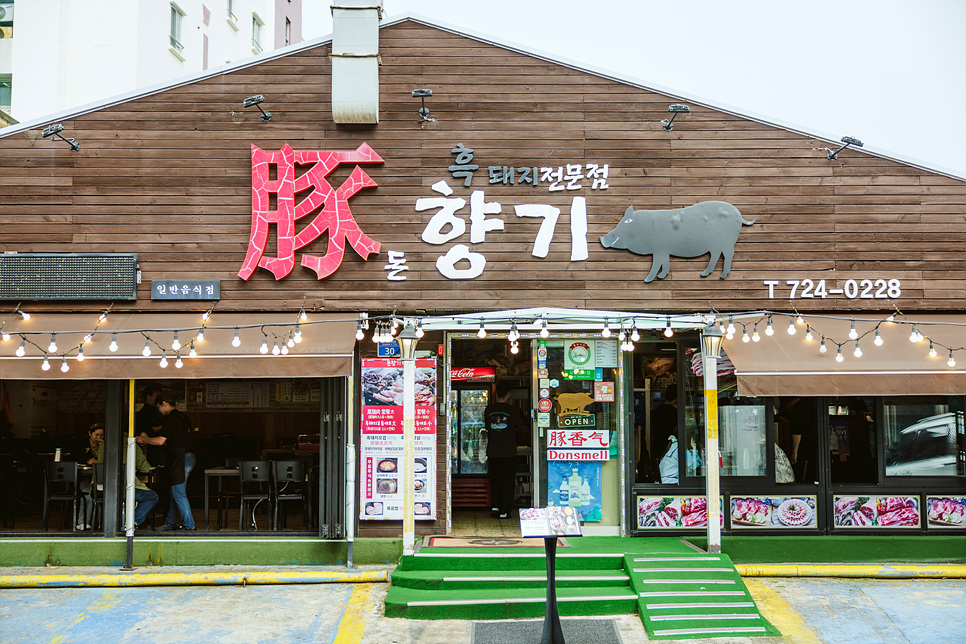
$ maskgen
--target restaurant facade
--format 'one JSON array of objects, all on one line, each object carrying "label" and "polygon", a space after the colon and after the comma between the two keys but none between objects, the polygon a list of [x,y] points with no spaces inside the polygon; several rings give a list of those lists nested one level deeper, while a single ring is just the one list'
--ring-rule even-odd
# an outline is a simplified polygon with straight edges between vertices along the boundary
[{"label": "restaurant facade", "polygon": [[[416,329],[416,535],[459,533],[461,516],[491,508],[483,412],[499,382],[511,384],[510,402],[522,409],[514,494],[517,507],[563,505],[579,509],[585,535],[703,535],[707,525],[705,387],[700,335],[712,324],[727,338],[716,370],[722,530],[725,535],[966,534],[966,352],[965,182],[958,178],[818,136],[415,18],[374,25],[363,46],[339,41],[339,9],[335,12],[336,41],[313,42],[93,107],[0,130],[0,368],[4,537],[99,535],[108,540],[122,533],[123,449],[145,387],[154,384],[179,395],[200,461],[187,486],[200,536],[214,533],[240,538],[278,534],[325,541],[400,536],[403,390],[397,335],[408,323]],[[45,531],[37,521],[49,462],[83,450],[90,424],[105,423],[104,519],[90,531],[54,512]],[[307,516],[272,525],[261,507],[238,514],[240,499],[221,488],[241,462],[304,461]]]}]

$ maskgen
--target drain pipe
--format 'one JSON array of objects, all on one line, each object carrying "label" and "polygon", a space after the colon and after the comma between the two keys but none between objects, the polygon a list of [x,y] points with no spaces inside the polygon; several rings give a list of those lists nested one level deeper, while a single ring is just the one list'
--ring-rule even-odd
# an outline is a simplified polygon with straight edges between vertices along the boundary
[{"label": "drain pipe", "polygon": [[345,458],[345,518],[347,549],[347,555],[346,568],[353,568],[353,547],[355,532],[356,515],[355,496],[356,492],[355,483],[356,471],[355,444],[351,442],[346,445]]}]

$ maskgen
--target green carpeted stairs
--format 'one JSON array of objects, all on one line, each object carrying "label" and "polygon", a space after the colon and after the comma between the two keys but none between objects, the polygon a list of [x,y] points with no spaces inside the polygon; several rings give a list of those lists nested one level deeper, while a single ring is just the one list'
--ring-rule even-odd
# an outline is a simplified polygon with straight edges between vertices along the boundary
[{"label": "green carpeted stairs", "polygon": [[[761,616],[727,556],[703,554],[678,538],[623,539],[616,537],[567,538],[568,547],[556,548],[556,586],[560,616],[577,616],[640,613],[649,636],[654,639],[748,635],[773,635],[777,633]],[[421,547],[414,555],[404,556],[393,574],[385,605],[386,616],[419,619],[501,619],[544,616],[546,592],[546,560],[543,548],[459,548]]]}]

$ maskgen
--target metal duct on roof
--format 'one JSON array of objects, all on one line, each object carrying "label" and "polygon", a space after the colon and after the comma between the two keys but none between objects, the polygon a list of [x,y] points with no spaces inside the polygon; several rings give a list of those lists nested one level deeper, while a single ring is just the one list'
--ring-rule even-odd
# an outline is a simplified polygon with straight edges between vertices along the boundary
[{"label": "metal duct on roof", "polygon": [[338,124],[376,124],[379,120],[379,22],[382,10],[382,0],[334,0],[332,7],[333,22],[331,95],[333,121]]}]

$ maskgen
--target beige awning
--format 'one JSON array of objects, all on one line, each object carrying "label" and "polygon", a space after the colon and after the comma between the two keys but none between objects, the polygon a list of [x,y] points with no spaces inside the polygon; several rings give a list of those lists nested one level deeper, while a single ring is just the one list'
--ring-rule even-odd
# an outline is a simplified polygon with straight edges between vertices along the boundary
[{"label": "beige awning", "polygon": [[[313,314],[298,326],[303,341],[293,346],[287,355],[273,355],[271,351],[276,341],[284,343],[297,327],[294,313],[213,313],[205,324],[203,343],[195,341],[196,358],[189,357],[190,344],[203,324],[200,314],[138,313],[113,312],[98,325],[99,313],[61,314],[40,312],[25,321],[16,316],[9,318],[3,329],[11,338],[0,344],[0,379],[38,380],[89,379],[329,377],[351,375],[356,326],[354,316]],[[57,351],[48,355],[50,370],[42,371],[43,358],[49,347],[52,332],[56,333]],[[179,351],[171,349],[175,330],[182,345]],[[77,347],[83,343],[84,361],[77,361]],[[259,348],[267,337],[269,353],[262,355]],[[142,354],[146,341],[151,346],[151,355],[145,358]],[[24,357],[16,357],[16,351],[23,342],[25,350]],[[160,366],[163,348],[168,362],[166,369]],[[237,348],[232,343],[237,326],[240,344]],[[109,348],[116,331],[117,350],[113,352]],[[69,369],[66,373],[61,370],[65,355]],[[175,367],[179,352],[184,365]],[[91,341],[83,342],[85,336],[93,332]]]},{"label": "beige awning", "polygon": [[[805,396],[916,395],[966,394],[966,351],[955,351],[956,367],[948,367],[949,349],[966,348],[966,315],[933,314],[898,317],[898,324],[883,322],[884,315],[861,315],[854,318],[863,356],[854,357],[855,342],[848,339],[852,319],[832,319],[804,316],[812,329],[814,340],[809,342],[804,339],[806,327],[799,326],[795,335],[787,334],[788,317],[774,315],[774,335],[764,335],[765,321],[759,323],[760,342],[743,343],[740,324],[734,338],[724,342],[724,350],[735,365],[739,396],[801,395]],[[912,322],[918,323],[917,328],[926,338],[916,344],[909,340]],[[874,330],[877,324],[883,341],[882,347],[874,344]],[[836,362],[837,345],[833,341],[842,343],[843,362]],[[934,343],[938,356],[928,356],[930,338]],[[827,354],[819,351],[822,335],[826,336]]]}]

